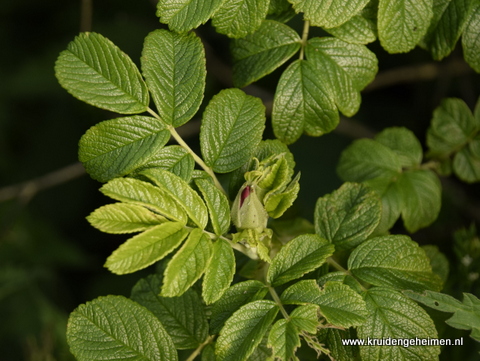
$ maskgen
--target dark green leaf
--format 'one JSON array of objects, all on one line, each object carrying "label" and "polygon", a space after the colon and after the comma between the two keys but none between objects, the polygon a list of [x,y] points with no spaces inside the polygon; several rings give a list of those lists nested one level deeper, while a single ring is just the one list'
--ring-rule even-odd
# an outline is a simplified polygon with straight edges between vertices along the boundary
[{"label": "dark green leaf", "polygon": [[468,183],[472,183],[480,181],[480,159],[474,156],[469,148],[470,147],[465,147],[456,154],[453,161],[453,169],[456,175],[462,180]]},{"label": "dark green leaf", "polygon": [[293,360],[298,361],[298,359],[295,355],[295,351],[301,344],[299,335],[299,331],[296,326],[292,322],[285,319],[279,319],[272,327],[269,333],[268,340],[268,346],[273,349],[273,356],[275,359],[286,360]]},{"label": "dark green leaf", "polygon": [[480,58],[478,55],[478,50],[480,47],[480,3],[477,1],[476,3],[472,1],[473,6],[471,12],[470,18],[465,27],[462,37],[462,43],[464,58],[467,63],[478,73],[480,73]]},{"label": "dark green leaf", "polygon": [[420,142],[416,137],[413,132],[403,127],[390,127],[377,134],[374,140],[390,148],[397,154],[402,167],[412,167],[419,166],[422,160],[423,156],[422,146]]}]

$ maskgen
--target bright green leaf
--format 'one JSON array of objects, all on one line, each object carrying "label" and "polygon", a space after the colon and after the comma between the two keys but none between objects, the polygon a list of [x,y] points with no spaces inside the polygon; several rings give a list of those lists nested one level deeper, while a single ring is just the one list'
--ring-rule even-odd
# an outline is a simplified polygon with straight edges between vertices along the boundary
[{"label": "bright green leaf", "polygon": [[[357,328],[358,339],[376,339],[382,341],[388,339],[406,342],[418,339],[432,339],[438,337],[433,321],[423,309],[401,293],[390,288],[376,287],[369,289],[365,295],[365,299],[369,315],[365,324]],[[374,345],[368,345],[360,346],[360,355],[363,360],[400,360],[404,361],[425,360],[437,360],[440,352],[440,346],[414,345],[397,344],[396,346]]]},{"label": "bright green leaf", "polygon": [[418,302],[439,311],[455,313],[452,317],[445,321],[449,326],[459,329],[472,331],[470,335],[475,340],[480,342],[480,300],[472,294],[468,293],[463,293],[464,298],[463,303],[448,295],[430,291],[426,291],[422,294],[415,293],[411,291],[404,291],[404,294]]},{"label": "bright green leaf", "polygon": [[420,142],[416,137],[413,132],[403,127],[389,127],[377,134],[374,139],[378,142],[390,148],[398,155],[400,163],[402,167],[412,167],[419,166],[422,160],[423,156],[422,146]]},{"label": "bright green leaf", "polygon": [[261,78],[275,70],[293,56],[300,49],[300,38],[296,31],[288,26],[275,21],[267,20],[262,22],[261,26],[253,33],[241,39],[234,40],[231,45],[233,61],[233,78],[234,84],[238,87],[243,87]]},{"label": "bright green leaf", "polygon": [[472,183],[480,181],[480,159],[474,156],[469,148],[465,147],[456,154],[453,161],[453,169],[456,175],[462,180],[468,183]]},{"label": "bright green leaf", "polygon": [[109,40],[97,33],[82,33],[68,45],[67,49],[60,54],[55,65],[55,73],[60,84],[71,94],[82,101],[100,108],[123,114],[138,114],[147,110],[149,102],[149,96],[147,87],[142,78],[138,69],[131,59]]},{"label": "bright green leaf", "polygon": [[178,34],[162,29],[158,29],[146,36],[142,56],[142,70],[161,119],[166,123],[177,127],[189,121],[195,114],[201,105],[205,86],[206,72],[205,55],[202,42],[194,33]]},{"label": "bright green leaf", "polygon": [[320,322],[318,320],[319,306],[312,304],[307,304],[309,305],[300,306],[296,308],[291,312],[290,317],[292,324],[296,326],[300,330],[304,331],[311,334],[317,334],[317,329],[320,325]]},{"label": "bright green leaf", "polygon": [[103,185],[100,189],[102,193],[111,198],[126,203],[132,203],[137,205],[144,206],[153,211],[169,219],[183,223],[187,223],[187,215],[181,206],[167,193],[158,187],[146,182],[131,178],[116,178]]},{"label": "bright green leaf", "polygon": [[371,139],[361,139],[355,141],[346,149],[342,152],[339,163],[337,168],[337,172],[343,181],[361,182],[378,177],[387,178],[392,178],[398,175],[401,171],[401,163],[397,154],[389,148]]},{"label": "bright green leaf", "polygon": [[378,70],[378,61],[374,53],[369,50],[366,46],[355,44],[350,44],[339,39],[328,37],[310,39],[306,48],[307,59],[317,68],[317,72],[321,72],[328,83],[331,90],[334,94],[335,101],[340,111],[347,116],[353,116],[358,110],[361,102],[360,91],[373,80]]},{"label": "bright green leaf", "polygon": [[95,179],[101,182],[105,182],[116,177],[124,176],[147,163],[152,156],[162,148],[170,138],[170,134],[163,124],[154,118],[143,116],[131,116],[104,121],[90,128],[82,137],[79,144],[79,159],[84,165],[87,172]]},{"label": "bright green leaf", "polygon": [[133,233],[143,231],[166,221],[164,217],[157,215],[146,208],[135,204],[119,203],[109,204],[97,209],[88,216],[87,219],[92,226],[103,232],[116,234],[129,233]]},{"label": "bright green leaf", "polygon": [[464,58],[467,63],[478,73],[480,73],[480,58],[478,55],[478,50],[480,47],[480,2],[477,1],[473,6],[469,20],[466,25],[462,37],[462,43]]},{"label": "bright green leaf", "polygon": [[273,349],[273,355],[274,359],[299,361],[295,354],[296,349],[301,345],[299,334],[299,331],[296,326],[292,322],[285,319],[279,319],[272,327],[269,333],[268,340],[268,346]]},{"label": "bright green leaf", "polygon": [[311,303],[315,303],[315,301],[321,294],[321,290],[316,281],[312,279],[299,281],[288,287],[281,295],[281,300],[283,304],[287,304],[306,305]]},{"label": "bright green leaf", "polygon": [[300,189],[299,181],[300,177],[300,172],[290,183],[282,192],[275,192],[267,194],[264,199],[265,205],[265,209],[270,217],[275,219],[281,217],[287,209],[291,207],[297,196]]},{"label": "bright green leaf", "polygon": [[225,0],[160,0],[157,4],[157,15],[162,23],[168,24],[170,30],[177,32],[185,32],[196,28],[200,25],[206,23],[215,12],[222,5]]},{"label": "bright green leaf", "polygon": [[191,220],[202,229],[204,229],[208,221],[208,211],[206,205],[198,194],[190,187],[188,183],[176,175],[166,170],[159,168],[151,168],[143,171],[140,174],[146,177],[153,182],[166,193],[170,195],[185,211]]},{"label": "bright green leaf", "polygon": [[226,320],[230,318],[231,315],[243,305],[253,301],[262,299],[267,294],[268,290],[262,282],[254,280],[250,280],[234,284],[229,288],[228,288],[221,298],[213,304],[211,311],[210,332],[212,334],[216,334],[220,332]]},{"label": "bright green leaf", "polygon": [[186,241],[169,262],[165,271],[164,278],[164,283],[162,289],[161,296],[170,297],[180,296],[198,280],[202,276],[210,261],[213,249],[211,239],[201,230],[197,228],[191,231]]},{"label": "bright green leaf", "polygon": [[188,231],[181,222],[167,222],[149,229],[140,234],[129,239],[113,252],[107,259],[105,266],[112,272],[118,274],[125,274],[134,272],[147,267],[163,258],[180,245],[187,235]]},{"label": "bright green leaf", "polygon": [[232,282],[235,272],[235,258],[233,250],[229,243],[223,239],[219,239],[213,244],[212,254],[212,258],[206,269],[203,284],[202,295],[206,304],[210,304],[216,301],[223,296],[223,295]]},{"label": "bright green leaf", "polygon": [[338,26],[346,22],[364,8],[369,1],[370,0],[332,0],[289,0],[292,4],[297,13],[302,12],[304,13],[304,19],[310,21],[311,25],[322,27],[330,28]]},{"label": "bright green leaf", "polygon": [[260,99],[247,95],[239,89],[225,89],[211,99],[204,113],[200,136],[201,151],[206,164],[211,167],[217,172],[224,173],[230,172],[241,166],[248,161],[261,140],[265,124],[265,108]]},{"label": "bright green leaf", "polygon": [[144,307],[122,296],[107,296],[98,298],[80,306],[71,313],[68,324],[67,333],[67,340],[71,351],[78,361],[103,360],[107,361],[134,360],[177,361],[178,357],[172,340],[158,319]]},{"label": "bright green leaf", "polygon": [[224,34],[232,38],[240,38],[244,37],[258,29],[268,13],[269,1],[247,0],[228,0],[223,2],[223,4],[213,16],[212,23],[218,33]]},{"label": "bright green leaf", "polygon": [[326,240],[316,235],[306,234],[297,237],[286,244],[274,258],[268,270],[267,277],[267,282],[271,283],[273,287],[278,286],[295,279],[299,278],[305,274],[314,270],[322,265],[328,257],[332,255],[335,247]]},{"label": "bright green leaf", "polygon": [[277,138],[288,144],[295,142],[301,136],[303,132],[313,136],[319,136],[333,130],[337,125],[339,121],[339,116],[332,97],[329,90],[322,81],[322,73],[305,60],[296,60],[284,71],[280,79],[275,93],[274,102],[272,113],[272,120],[274,132]]},{"label": "bright green leaf", "polygon": [[430,262],[423,249],[421,249],[417,243],[411,240],[408,236],[399,235],[377,237],[369,240],[363,243],[354,250],[351,254],[348,261],[348,268],[351,273],[362,280],[371,284],[381,286],[388,285],[397,289],[404,289],[423,290],[427,289],[440,290],[442,286],[442,282],[438,276],[432,272]]},{"label": "bright green leaf", "polygon": [[433,15],[433,0],[380,0],[378,11],[378,34],[380,42],[383,48],[391,53],[398,53],[407,52],[413,49],[426,33]]},{"label": "bright green leaf", "polygon": [[214,185],[211,179],[199,178],[201,179],[195,179],[195,183],[200,191],[207,206],[210,217],[210,221],[215,234],[220,236],[228,232],[230,228],[230,206],[229,201],[223,192]]},{"label": "bright green leaf", "polygon": [[336,249],[351,249],[366,240],[379,224],[381,215],[381,199],[368,187],[360,184],[350,183],[344,183],[338,190],[317,200],[314,217],[315,223],[315,228],[318,235],[328,240],[334,244]]},{"label": "bright green leaf", "polygon": [[165,329],[171,337],[177,349],[194,349],[204,342],[208,335],[208,324],[202,301],[196,292],[190,289],[181,296],[173,298],[169,297],[161,297],[159,294],[162,282],[162,278],[158,275],[154,274],[138,281],[132,290],[131,298],[151,311],[161,322]]},{"label": "bright green leaf", "polygon": [[265,333],[275,318],[279,309],[275,302],[268,300],[257,300],[244,305],[234,313],[225,323],[217,340],[216,351],[217,357],[225,361],[241,361],[246,359],[254,350],[257,345],[260,344]]},{"label": "bright green leaf", "polygon": [[361,12],[355,15],[350,19],[348,21],[337,27],[323,29],[337,38],[352,44],[367,44],[376,40],[377,36],[377,30],[376,21],[377,9],[373,6],[371,1]]}]

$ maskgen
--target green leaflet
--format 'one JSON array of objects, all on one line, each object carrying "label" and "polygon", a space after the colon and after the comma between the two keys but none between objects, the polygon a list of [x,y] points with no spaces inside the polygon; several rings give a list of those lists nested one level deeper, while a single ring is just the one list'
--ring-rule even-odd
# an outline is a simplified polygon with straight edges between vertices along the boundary
[{"label": "green leaflet", "polygon": [[213,244],[212,257],[205,271],[203,282],[202,296],[206,304],[210,304],[218,300],[225,292],[232,282],[235,272],[235,258],[233,250],[229,243],[223,239],[219,239]]},{"label": "green leaflet", "polygon": [[311,25],[322,27],[330,28],[338,26],[344,23],[364,8],[369,1],[370,0],[294,0],[290,0],[297,13],[302,12],[304,13],[304,19],[310,21]]},{"label": "green leaflet", "polygon": [[151,228],[129,239],[113,252],[107,259],[105,265],[111,272],[118,274],[126,274],[134,272],[147,267],[163,258],[180,245],[187,235],[188,231],[181,222],[167,222]]},{"label": "green leaflet", "polygon": [[281,295],[282,304],[289,304],[306,305],[311,303],[315,303],[315,301],[319,296],[321,294],[321,290],[316,281],[312,279],[302,280],[297,282],[285,289]]},{"label": "green leaflet", "polygon": [[422,294],[415,293],[411,291],[404,291],[403,293],[414,300],[439,311],[454,313],[452,317],[445,321],[449,326],[459,329],[472,331],[470,336],[477,341],[480,341],[480,300],[472,294],[467,293],[463,293],[464,298],[463,303],[448,295],[430,291],[426,291]]},{"label": "green leaflet", "polygon": [[[389,288],[375,287],[369,289],[365,295],[365,299],[369,315],[365,324],[357,328],[358,338],[366,340],[375,338],[381,340],[388,338],[407,341],[414,339],[438,338],[434,323],[426,312],[419,306],[399,292]],[[406,347],[399,344],[397,346],[373,345],[360,346],[360,355],[363,360],[437,360],[440,352],[440,346],[413,345]]]},{"label": "green leaflet", "polygon": [[296,308],[291,312],[290,317],[292,324],[296,326],[299,330],[304,331],[311,334],[317,334],[317,329],[320,325],[320,322],[318,320],[319,306],[312,304],[307,304],[309,305],[300,306]]},{"label": "green leaflet", "polygon": [[423,43],[430,52],[435,60],[440,60],[449,55],[453,50],[464,29],[470,13],[473,1],[469,0],[452,0],[448,1],[441,1],[438,5],[434,7],[434,17],[431,23]]},{"label": "green leaflet", "polygon": [[480,73],[480,59],[478,56],[478,50],[480,47],[480,4],[477,0],[477,2],[473,4],[470,17],[465,27],[464,31],[462,35],[462,41],[463,53],[465,61],[478,73]]},{"label": "green leaflet", "polygon": [[394,151],[398,156],[402,168],[420,166],[423,156],[422,146],[420,142],[416,137],[412,131],[402,127],[391,127],[383,130],[375,136],[375,141],[388,147]]},{"label": "green leaflet", "polygon": [[268,300],[259,300],[248,303],[239,309],[227,320],[218,337],[216,347],[216,352],[218,359],[226,361],[237,361],[245,360],[254,350],[256,346],[260,344],[265,333],[275,318],[279,309],[275,302]]},{"label": "green leaflet", "polygon": [[93,178],[101,182],[105,182],[116,177],[124,176],[147,163],[153,155],[157,152],[166,144],[170,137],[170,133],[161,122],[154,118],[143,116],[131,116],[104,121],[90,128],[82,137],[79,144],[79,159],[84,165],[87,172]]},{"label": "green leaflet", "polygon": [[344,183],[338,190],[317,200],[314,217],[315,223],[315,228],[318,235],[328,240],[335,245],[336,249],[350,249],[355,247],[367,239],[379,224],[381,216],[381,201],[377,194],[368,187],[360,184],[350,183]]},{"label": "green leaflet", "polygon": [[299,278],[305,274],[314,270],[322,265],[328,257],[332,255],[334,251],[334,246],[327,241],[316,235],[311,235],[305,234],[295,238],[285,245],[275,257],[272,262],[268,270],[267,277],[267,281],[274,287],[278,286],[295,279]]},{"label": "green leaflet", "polygon": [[348,260],[348,269],[355,276],[368,283],[379,286],[387,285],[397,289],[404,289],[423,290],[427,289],[436,290],[440,290],[442,286],[441,278],[432,272],[430,262],[423,249],[421,249],[417,243],[411,240],[408,236],[400,235],[392,235],[373,238],[363,243],[352,252]]},{"label": "green leaflet", "polygon": [[211,310],[210,333],[215,334],[219,333],[223,326],[226,320],[230,318],[233,313],[243,305],[256,300],[261,300],[266,294],[268,290],[262,282],[254,280],[250,280],[234,284],[229,288],[228,288],[221,298],[213,304]]},{"label": "green leaflet", "polygon": [[447,258],[443,253],[439,251],[438,247],[433,245],[426,245],[421,247],[425,252],[430,261],[431,266],[433,272],[439,276],[444,284],[446,283],[450,272],[450,266],[449,262]]},{"label": "green leaflet", "polygon": [[211,179],[198,178],[200,179],[195,179],[195,183],[200,191],[207,206],[211,224],[215,234],[220,236],[229,231],[230,227],[230,206],[229,201],[223,192],[214,185]]},{"label": "green leaflet", "polygon": [[171,220],[178,221],[185,224],[188,218],[182,207],[167,193],[160,188],[146,182],[137,179],[129,178],[116,178],[103,185],[100,189],[102,193],[111,198],[126,203],[131,203],[145,207]]},{"label": "green leaflet", "polygon": [[87,219],[92,226],[103,232],[116,234],[129,233],[133,233],[143,231],[166,221],[164,217],[158,215],[150,211],[146,208],[135,204],[119,203],[109,204],[97,209],[88,216]]},{"label": "green leaflet", "polygon": [[255,32],[241,39],[233,40],[231,49],[233,60],[233,80],[236,87],[243,87],[263,77],[278,68],[294,55],[300,48],[300,43],[301,39],[295,30],[288,26],[278,22],[270,20],[265,20]]},{"label": "green leaflet", "polygon": [[337,125],[339,121],[339,116],[329,89],[325,87],[322,74],[307,61],[299,59],[290,64],[288,68],[283,72],[276,89],[272,114],[272,123],[275,136],[287,144],[293,143],[300,138],[303,132],[313,136],[319,136],[333,130]]},{"label": "green leaflet", "polygon": [[301,344],[299,335],[299,331],[295,325],[291,321],[284,319],[279,319],[272,327],[269,333],[268,340],[268,346],[273,349],[273,357],[282,360],[291,360],[296,361],[300,360],[294,355],[296,350]]},{"label": "green leaflet", "polygon": [[180,296],[175,298],[159,296],[160,289],[162,284],[162,279],[159,275],[155,274],[138,281],[132,290],[131,297],[132,299],[148,309],[160,320],[165,329],[171,337],[177,349],[194,349],[204,342],[208,335],[208,324],[202,300],[194,290],[190,289]]},{"label": "green leaflet", "polygon": [[159,168],[151,168],[140,172],[141,175],[146,177],[157,185],[162,191],[166,193],[180,205],[196,225],[202,229],[206,227],[208,220],[208,212],[204,202],[198,194],[182,179],[169,171]]},{"label": "green leaflet", "polygon": [[156,15],[160,18],[160,22],[168,25],[170,30],[181,33],[186,32],[195,28],[202,24],[206,23],[215,12],[222,5],[225,0],[160,0],[157,4],[157,11]]},{"label": "green leaflet", "polygon": [[480,158],[476,157],[468,147],[465,147],[455,155],[453,163],[453,169],[456,175],[462,180],[468,183],[472,183],[480,181]]},{"label": "green leaflet", "polygon": [[364,45],[350,44],[339,39],[328,37],[310,39],[306,48],[306,53],[308,61],[316,67],[317,73],[321,73],[334,95],[335,101],[340,111],[347,116],[353,116],[358,110],[361,102],[360,91],[373,80],[378,70],[378,61],[374,53],[369,50]]},{"label": "green leaflet", "polygon": [[77,308],[70,314],[67,331],[67,340],[71,351],[78,361],[104,360],[112,360],[112,352],[114,352],[115,360],[136,360],[178,361],[178,357],[172,340],[163,327],[160,321],[146,309],[138,304],[122,296],[100,297]]},{"label": "green leaflet", "polygon": [[131,59],[109,40],[97,33],[82,33],[70,42],[66,50],[59,55],[55,65],[55,74],[60,84],[72,95],[82,101],[100,108],[123,114],[138,114],[147,110],[149,102],[149,96],[147,87],[142,78],[138,69]]},{"label": "green leaflet", "polygon": [[164,283],[162,288],[161,295],[167,297],[173,297],[182,295],[187,290],[202,276],[211,258],[213,249],[211,239],[201,230],[197,228],[191,231],[188,238],[183,245],[172,258],[168,264],[164,274]]},{"label": "green leaflet", "polygon": [[182,147],[177,145],[172,145],[163,148],[155,154],[141,167],[136,171],[139,172],[148,168],[163,168],[178,176],[188,183],[191,180],[195,166],[195,162],[192,155]]},{"label": "green leaflet", "polygon": [[358,352],[358,346],[354,345],[344,345],[343,343],[345,339],[356,339],[356,334],[354,329],[350,328],[346,330],[337,329],[331,328],[321,328],[318,333],[319,341],[325,344],[325,345],[331,353],[332,357],[337,361],[348,361],[355,360],[359,359]]},{"label": "green leaflet", "polygon": [[407,52],[413,49],[419,42],[427,32],[431,20],[433,16],[433,0],[380,0],[378,11],[378,34],[380,42],[383,48],[391,53],[398,53]]},{"label": "green leaflet", "polygon": [[214,96],[206,108],[204,114],[200,134],[200,144],[205,163],[218,173],[228,173],[238,168],[248,161],[261,140],[265,124],[265,108],[260,99],[247,95],[239,89],[226,89]]},{"label": "green leaflet", "polygon": [[228,0],[223,2],[223,4],[213,16],[212,23],[218,33],[224,34],[232,38],[240,38],[244,37],[258,29],[267,14],[269,6],[269,1],[247,0]]},{"label": "green leaflet", "polygon": [[146,37],[142,54],[142,70],[161,119],[167,124],[177,127],[189,121],[195,114],[202,103],[206,76],[205,54],[202,42],[194,33],[178,34],[163,29],[152,32]]}]

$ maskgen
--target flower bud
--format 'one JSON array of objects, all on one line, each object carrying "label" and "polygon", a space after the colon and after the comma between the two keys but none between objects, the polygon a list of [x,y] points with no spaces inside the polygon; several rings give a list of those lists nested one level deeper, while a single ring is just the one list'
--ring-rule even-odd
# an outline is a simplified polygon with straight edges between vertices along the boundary
[{"label": "flower bud", "polygon": [[268,219],[269,217],[261,201],[258,196],[256,186],[245,184],[238,193],[232,205],[231,213],[232,221],[238,230],[249,229],[253,229],[261,231],[266,228]]}]

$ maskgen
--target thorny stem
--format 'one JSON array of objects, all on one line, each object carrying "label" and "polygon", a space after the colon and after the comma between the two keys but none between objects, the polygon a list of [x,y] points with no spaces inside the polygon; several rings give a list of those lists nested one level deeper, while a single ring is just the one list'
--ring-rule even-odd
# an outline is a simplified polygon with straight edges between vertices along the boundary
[{"label": "thorny stem", "polygon": [[300,54],[299,59],[303,60],[304,58],[304,50],[307,44],[308,39],[309,29],[310,24],[308,20],[304,22],[304,26],[302,36]]},{"label": "thorny stem", "polygon": [[194,350],[186,360],[187,361],[192,361],[200,354],[204,347],[212,342],[215,336],[211,335],[213,336],[206,337],[208,338]]},{"label": "thorny stem", "polygon": [[[185,149],[187,152],[191,154],[197,164],[206,172],[210,175],[214,182],[216,187],[222,191],[228,198],[228,195],[218,180],[215,174],[211,168],[207,166],[204,162],[188,145],[178,133],[175,128],[171,125],[165,124],[167,128],[173,137],[181,147]],[[152,110],[153,109],[148,108],[147,111],[153,116],[163,122],[163,121],[157,113]]]}]

